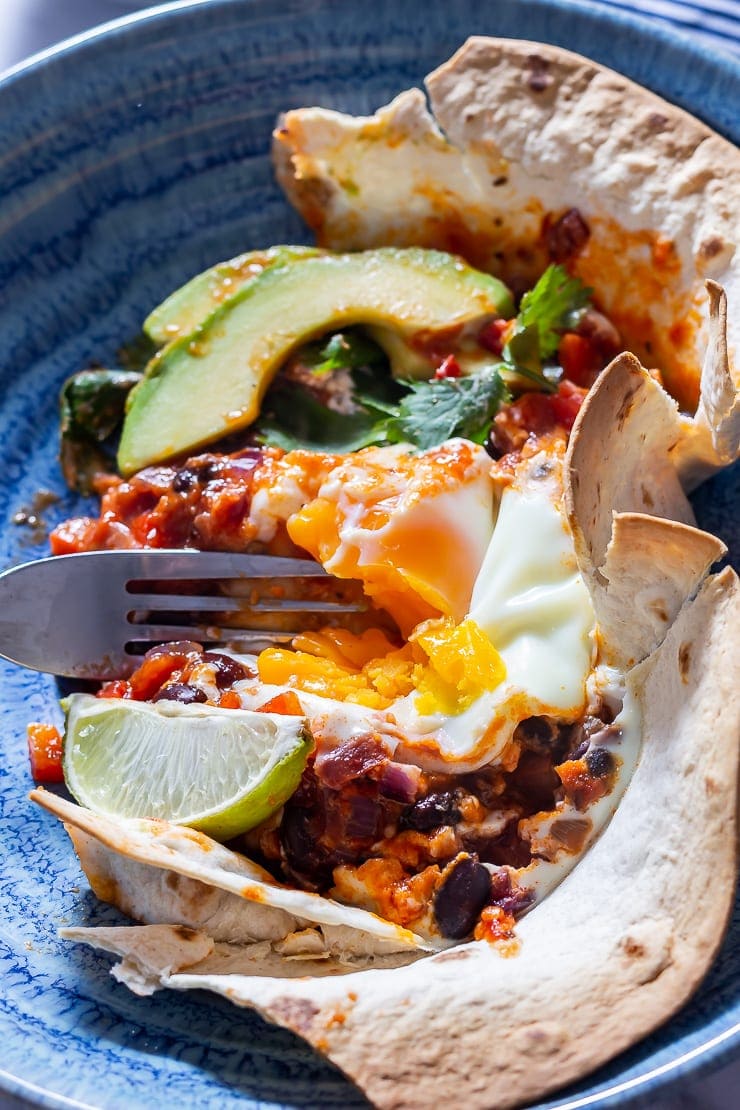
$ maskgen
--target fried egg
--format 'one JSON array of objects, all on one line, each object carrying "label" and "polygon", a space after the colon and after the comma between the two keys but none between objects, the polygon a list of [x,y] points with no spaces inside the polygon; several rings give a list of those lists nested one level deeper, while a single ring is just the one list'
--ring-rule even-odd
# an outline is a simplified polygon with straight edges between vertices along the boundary
[{"label": "fried egg", "polygon": [[[562,503],[561,455],[555,450],[543,450],[519,466],[513,480],[498,490],[490,474],[491,462],[481,447],[456,439],[432,451],[412,455],[406,448],[373,448],[339,460],[317,488],[316,496],[287,518],[289,536],[338,577],[361,578],[365,592],[397,620],[404,642],[394,642],[384,630],[370,629],[358,636],[340,628],[297,636],[292,649],[270,648],[256,660],[264,697],[288,689],[299,691],[313,723],[319,714],[324,744],[363,725],[385,739],[394,756],[435,772],[464,773],[492,763],[504,766],[517,755],[511,743],[516,726],[529,716],[544,715],[567,721],[579,718],[587,707],[587,681],[593,669],[595,616],[589,594],[579,571]],[[250,705],[262,695],[257,687],[249,687]]]},{"label": "fried egg", "polygon": [[318,491],[318,495],[286,521],[291,540],[307,551],[335,577],[359,579],[367,596],[392,615],[405,638],[422,621],[445,615],[459,622],[467,612],[477,576],[493,532],[494,486],[490,474],[490,460],[483,448],[463,439],[453,439],[434,449],[415,454],[403,446],[369,448],[349,456],[332,469]]},{"label": "fried egg", "polygon": [[402,751],[426,768],[460,773],[504,759],[516,726],[529,716],[550,715],[562,720],[575,720],[586,710],[587,682],[593,663],[595,617],[589,593],[577,566],[572,538],[561,502],[561,465],[558,457],[542,451],[523,466],[512,484],[501,494],[495,527],[474,586],[468,617],[488,638],[502,660],[506,676],[458,714],[424,713],[417,697],[407,695],[391,708],[405,739]]}]

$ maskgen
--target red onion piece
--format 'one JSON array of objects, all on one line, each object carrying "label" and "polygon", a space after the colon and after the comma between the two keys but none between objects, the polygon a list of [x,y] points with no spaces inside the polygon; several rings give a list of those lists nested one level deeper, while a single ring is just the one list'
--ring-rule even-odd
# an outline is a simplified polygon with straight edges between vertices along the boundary
[{"label": "red onion piece", "polygon": [[388,761],[382,768],[378,780],[379,791],[384,797],[407,804],[413,803],[418,793],[421,770],[417,766],[404,764]]},{"label": "red onion piece", "polygon": [[377,801],[371,797],[365,795],[350,793],[347,798],[347,807],[344,833],[351,839],[374,839],[377,833],[381,815],[381,809]]}]

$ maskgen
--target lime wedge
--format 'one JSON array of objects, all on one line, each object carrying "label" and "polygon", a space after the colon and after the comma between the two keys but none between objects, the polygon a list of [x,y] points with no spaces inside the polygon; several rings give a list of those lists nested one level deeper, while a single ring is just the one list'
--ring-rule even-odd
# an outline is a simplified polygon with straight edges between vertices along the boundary
[{"label": "lime wedge", "polygon": [[153,704],[75,694],[69,697],[63,763],[66,784],[79,803],[99,814],[118,817],[162,819],[201,830],[219,840],[226,840],[259,824],[286,801],[297,787],[313,742],[304,718],[164,701]]}]

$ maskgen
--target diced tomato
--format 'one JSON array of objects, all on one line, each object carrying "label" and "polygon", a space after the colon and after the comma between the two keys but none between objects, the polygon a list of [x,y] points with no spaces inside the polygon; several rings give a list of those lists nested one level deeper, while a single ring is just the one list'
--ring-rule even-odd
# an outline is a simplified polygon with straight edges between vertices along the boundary
[{"label": "diced tomato", "polygon": [[62,738],[58,729],[54,726],[42,723],[34,722],[27,725],[27,733],[31,770],[34,781],[44,783],[58,783],[63,782],[62,762]]},{"label": "diced tomato", "polygon": [[149,545],[155,547],[154,540],[157,531],[156,526],[158,519],[157,514],[153,512],[143,512],[139,516],[135,517],[130,526],[133,535],[138,545],[143,546]]},{"label": "diced tomato", "polygon": [[566,380],[560,383],[557,394],[550,399],[551,408],[557,422],[570,431],[586,394],[585,390]]},{"label": "diced tomato", "polygon": [[448,355],[437,368],[434,375],[435,379],[440,380],[460,377],[462,372],[458,362],[453,355]]},{"label": "diced tomato", "polygon": [[510,940],[514,935],[515,922],[513,917],[504,911],[502,907],[495,905],[488,905],[482,910],[480,918],[474,932],[474,939],[483,940],[493,943],[504,940]]},{"label": "diced tomato", "polygon": [[131,698],[132,696],[130,683],[125,680],[112,680],[104,684],[98,691],[96,695],[99,698]]},{"label": "diced tomato", "polygon": [[558,350],[558,358],[566,378],[579,386],[587,387],[592,384],[593,376],[600,369],[601,359],[596,345],[589,339],[573,332],[566,332],[561,338]]},{"label": "diced tomato", "polygon": [[277,695],[259,707],[259,712],[271,713],[296,716],[303,716],[303,710],[299,699],[297,695],[291,691],[286,691]]},{"label": "diced tomato", "polygon": [[591,774],[584,758],[575,760],[568,760],[559,765],[555,769],[562,782],[566,797],[580,812],[584,810],[595,801],[606,794],[610,788],[610,782],[608,778],[600,778]]},{"label": "diced tomato", "polygon": [[551,402],[551,395],[537,392],[529,392],[522,395],[511,407],[511,414],[513,422],[517,425],[538,436],[552,430],[556,421]]},{"label": "diced tomato", "polygon": [[241,709],[241,701],[238,694],[233,690],[227,690],[220,695],[219,703],[219,707],[229,709]]},{"label": "diced tomato", "polygon": [[498,318],[493,320],[482,329],[478,336],[478,342],[485,348],[496,355],[501,355],[505,344],[507,340],[507,333],[512,322],[502,318]]},{"label": "diced tomato", "polygon": [[187,658],[180,654],[166,652],[145,657],[141,665],[132,675],[130,679],[131,697],[136,700],[148,700],[160,689],[162,685],[187,664]]}]

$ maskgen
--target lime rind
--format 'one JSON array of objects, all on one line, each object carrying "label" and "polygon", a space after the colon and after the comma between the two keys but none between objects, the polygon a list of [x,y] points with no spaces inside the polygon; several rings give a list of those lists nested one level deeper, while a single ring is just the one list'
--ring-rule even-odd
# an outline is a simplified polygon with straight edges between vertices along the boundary
[{"label": "lime rind", "polygon": [[69,700],[63,762],[66,784],[79,803],[97,813],[117,817],[161,819],[198,829],[220,840],[229,839],[258,825],[279,808],[296,789],[313,743],[304,718],[168,702],[154,704],[74,695]]}]

